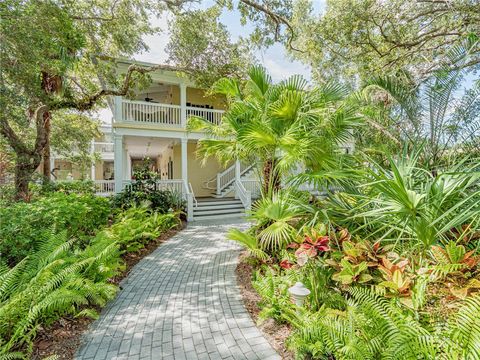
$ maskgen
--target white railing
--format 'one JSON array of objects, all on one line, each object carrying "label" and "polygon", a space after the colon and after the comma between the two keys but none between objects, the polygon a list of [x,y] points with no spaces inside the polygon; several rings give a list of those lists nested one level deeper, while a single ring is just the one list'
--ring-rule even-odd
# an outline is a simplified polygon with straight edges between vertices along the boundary
[{"label": "white railing", "polygon": [[113,180],[95,180],[94,182],[95,186],[95,190],[97,194],[102,194],[107,195],[116,193],[115,192],[115,181]]},{"label": "white railing", "polygon": [[[186,125],[182,123],[182,106],[176,105],[128,100],[120,98],[116,102],[115,107],[119,109],[115,111],[115,120],[121,122],[139,123],[157,125],[177,127],[182,127]],[[214,124],[220,124],[224,111],[222,110],[210,109],[188,106],[183,109],[185,119],[191,116],[196,116],[204,118]]]},{"label": "white railing", "polygon": [[188,183],[188,187],[189,191],[192,195],[193,202],[195,203],[195,207],[198,207],[198,202],[194,194],[193,188],[191,184],[192,183]]},{"label": "white railing", "polygon": [[163,104],[140,101],[133,101],[122,99],[122,121],[129,122],[137,122],[147,124],[172,126],[177,127],[181,127],[181,107],[178,105]]},{"label": "white railing", "polygon": [[223,190],[231,184],[232,184],[235,179],[235,165],[232,165],[232,166],[228,168],[222,172],[217,174],[217,180],[216,189],[217,195],[220,195]]},{"label": "white railing", "polygon": [[251,192],[246,189],[245,188],[241,181],[236,180],[235,183],[235,190],[236,196],[240,199],[246,210],[251,210]]},{"label": "white railing", "polygon": [[[233,183],[235,179],[235,164],[225,170],[221,173],[218,173],[216,177],[216,195],[220,195],[222,191]],[[240,176],[243,176],[249,171],[253,168],[253,165],[241,164]],[[204,187],[209,189],[208,184],[214,180],[213,178],[204,183]]]},{"label": "white railing", "polygon": [[193,209],[194,195],[192,190],[191,192],[191,185],[189,184],[184,180],[182,180],[183,186],[185,192],[184,195],[187,205],[187,221],[192,221],[193,219]]},{"label": "white railing", "polygon": [[111,142],[95,142],[94,145],[94,150],[95,152],[108,153],[114,152],[114,144]]},{"label": "white railing", "polygon": [[221,120],[224,112],[223,110],[209,109],[194,107],[190,106],[186,108],[187,114],[187,118],[191,116],[197,116],[207,120],[212,123],[217,125],[221,123]]},{"label": "white railing", "polygon": [[251,193],[251,197],[255,199],[259,198],[261,195],[261,184],[259,180],[255,179],[242,179],[241,182],[245,189]]},{"label": "white railing", "polygon": [[[156,190],[166,190],[181,194],[184,198],[185,193],[184,184],[183,185],[183,180],[179,179],[168,179],[164,180],[157,180],[154,185]],[[127,186],[132,184],[132,180],[124,180],[123,183],[123,189]]]}]

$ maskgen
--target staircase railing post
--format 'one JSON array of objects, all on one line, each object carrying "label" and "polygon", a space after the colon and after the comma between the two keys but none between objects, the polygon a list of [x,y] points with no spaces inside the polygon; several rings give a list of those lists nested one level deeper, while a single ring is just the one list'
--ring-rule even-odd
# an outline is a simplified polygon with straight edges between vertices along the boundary
[{"label": "staircase railing post", "polygon": [[193,194],[189,193],[187,193],[187,221],[193,221]]},{"label": "staircase railing post", "polygon": [[216,193],[217,195],[221,195],[221,194],[220,185],[221,187],[220,180],[220,173],[217,173],[216,178]]}]

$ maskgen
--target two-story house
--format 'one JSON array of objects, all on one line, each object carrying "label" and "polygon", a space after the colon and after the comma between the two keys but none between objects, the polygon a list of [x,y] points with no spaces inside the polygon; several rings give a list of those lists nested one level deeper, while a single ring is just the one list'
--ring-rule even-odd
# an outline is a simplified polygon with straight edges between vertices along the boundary
[{"label": "two-story house", "polygon": [[[186,130],[187,119],[192,115],[199,116],[216,124],[220,123],[226,106],[226,100],[219,96],[207,96],[205,90],[197,87],[187,78],[172,70],[158,70],[150,74],[152,81],[148,88],[136,94],[136,98],[113,97],[112,124],[101,128],[102,136],[92,142],[92,151],[99,152],[101,160],[92,166],[90,174],[81,174],[79,169],[64,159],[52,157],[53,176],[58,180],[68,180],[88,177],[95,181],[98,195],[108,195],[122,191],[131,181],[134,170],[148,159],[150,168],[159,174],[158,188],[174,190],[182,194],[187,202],[188,220],[238,216],[251,206],[251,197],[259,195],[259,182],[254,179],[252,167],[233,162],[225,169],[213,158],[204,162],[196,156],[197,141],[207,135],[201,132],[190,132]],[[119,62],[119,71],[126,71],[131,61]],[[136,62],[141,65],[150,66],[155,64]]]}]

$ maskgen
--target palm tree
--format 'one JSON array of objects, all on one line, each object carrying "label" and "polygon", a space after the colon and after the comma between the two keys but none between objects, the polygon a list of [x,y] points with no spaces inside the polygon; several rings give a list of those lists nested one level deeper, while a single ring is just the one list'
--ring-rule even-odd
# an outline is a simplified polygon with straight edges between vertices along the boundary
[{"label": "palm tree", "polygon": [[357,122],[354,106],[346,100],[347,92],[344,87],[334,83],[329,83],[312,89],[308,89],[307,82],[300,76],[293,76],[275,85],[264,68],[257,66],[249,69],[247,79],[243,81],[229,78],[222,78],[213,85],[211,92],[226,96],[228,103],[228,110],[223,116],[221,124],[216,125],[200,118],[191,118],[188,125],[191,130],[207,131],[211,137],[199,141],[198,155],[204,159],[213,156],[225,164],[233,160],[237,160],[258,165],[258,173],[263,176],[263,194],[270,194],[279,187],[282,175],[301,164],[310,169],[335,168],[338,145],[349,139],[351,130]]},{"label": "palm tree", "polygon": [[404,141],[411,144],[423,143],[425,148],[425,162],[429,164],[434,173],[442,159],[452,148],[478,144],[478,136],[480,132],[480,119],[478,111],[480,104],[480,80],[475,81],[472,87],[458,100],[460,86],[464,83],[466,71],[464,65],[469,62],[473,53],[477,52],[480,47],[480,39],[476,36],[472,35],[462,43],[452,48],[448,56],[449,62],[445,64],[423,83],[419,85],[404,76],[392,77],[375,77],[368,82],[364,90],[372,95],[372,89],[379,89],[389,95],[389,100],[382,99],[389,105],[393,102],[390,115],[395,125],[401,132]]}]

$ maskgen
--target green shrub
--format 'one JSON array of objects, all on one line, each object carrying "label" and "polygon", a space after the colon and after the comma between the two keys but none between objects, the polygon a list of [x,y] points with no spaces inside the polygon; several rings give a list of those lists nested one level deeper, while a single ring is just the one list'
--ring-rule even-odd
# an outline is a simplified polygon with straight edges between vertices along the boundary
[{"label": "green shrub", "polygon": [[33,191],[39,193],[43,195],[53,192],[62,192],[68,194],[74,193],[79,194],[86,194],[95,195],[95,183],[90,180],[73,180],[71,181],[51,181],[43,185],[33,185]]},{"label": "green shrub", "polygon": [[32,343],[39,327],[46,327],[66,314],[96,318],[95,306],[104,306],[108,300],[114,297],[117,287],[108,281],[125,267],[120,254],[137,250],[162,233],[178,224],[178,214],[173,213],[167,214],[150,213],[147,207],[134,207],[120,214],[113,225],[97,233],[83,249],[76,246],[78,240],[69,238],[66,230],[56,234],[51,234],[39,243],[36,250],[12,268],[0,264],[0,357],[16,354],[20,358],[28,358],[32,350]]},{"label": "green shrub", "polygon": [[155,189],[154,185],[150,186],[145,184],[138,185],[141,183],[137,181],[135,184],[128,187],[120,193],[112,197],[112,205],[114,208],[127,209],[132,206],[137,206],[143,203],[148,202],[153,210],[157,211],[164,214],[172,211],[183,210],[185,207],[185,202],[183,199],[181,194],[170,190],[159,190]]},{"label": "green shrub", "polygon": [[112,205],[114,208],[127,209],[133,206],[138,206],[147,202],[152,209],[163,214],[173,211],[184,211],[186,204],[181,194],[175,191],[159,189],[157,183],[159,179],[159,175],[149,169],[150,158],[146,158],[143,163],[134,173],[132,177],[135,180],[120,193],[112,197]]},{"label": "green shrub", "polygon": [[136,251],[144,247],[145,243],[157,237],[162,233],[179,225],[179,214],[172,212],[165,214],[161,214],[157,212],[151,213],[146,203],[139,207],[135,206],[130,208],[120,214],[117,219],[117,222],[111,226],[108,230],[99,235],[103,235],[119,239],[119,243],[122,250],[127,252]]},{"label": "green shrub", "polygon": [[91,195],[66,194],[57,191],[30,203],[19,202],[0,208],[0,252],[10,265],[16,263],[33,251],[37,250],[40,243],[46,239],[52,234],[59,233],[66,230],[69,237],[85,238],[94,234],[101,227],[107,224],[110,211],[109,200]]}]

